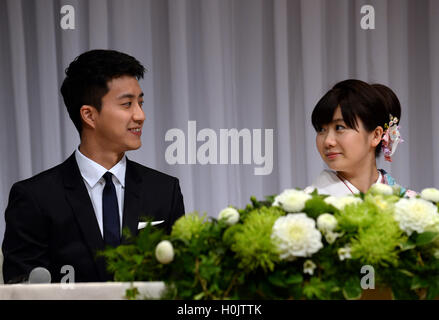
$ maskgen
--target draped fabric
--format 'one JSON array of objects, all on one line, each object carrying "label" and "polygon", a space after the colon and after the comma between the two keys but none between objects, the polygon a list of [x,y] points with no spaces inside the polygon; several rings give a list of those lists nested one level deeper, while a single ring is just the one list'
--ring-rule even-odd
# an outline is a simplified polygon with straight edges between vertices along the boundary
[{"label": "draped fabric", "polygon": [[[59,89],[64,77],[64,70],[73,59],[84,51],[97,48],[110,48],[132,54],[150,70],[140,82],[145,95],[145,119],[141,150],[127,152],[128,158],[179,178],[187,211],[206,212],[213,217],[227,205],[244,206],[252,195],[262,198],[292,187],[307,187],[324,166],[315,146],[315,133],[310,121],[311,113],[318,99],[337,82],[349,78],[389,85],[400,98],[402,106],[401,134],[404,140],[390,165],[379,159],[379,166],[389,172],[403,185],[415,190],[439,185],[439,150],[433,137],[439,137],[439,39],[439,1],[431,0],[170,0],[85,1],[77,0],[0,0],[0,212],[0,241],[3,237],[4,225],[3,214],[7,204],[9,191],[15,181],[30,177],[61,162],[69,156],[79,144],[79,137],[67,114]],[[264,129],[273,129],[273,170],[269,175],[254,175],[255,155],[250,164],[243,164],[243,152],[238,164],[220,164],[220,129],[262,129],[262,149],[264,149]],[[208,127],[217,134],[218,164],[187,164],[190,141],[186,141],[185,164],[169,164],[165,158],[166,150],[172,142],[165,140],[166,133],[173,128],[180,129],[188,140],[188,121],[196,121],[196,132]],[[75,30],[65,30],[60,27],[61,7],[67,4],[75,9]],[[375,29],[363,30],[360,25],[362,16],[361,7],[367,3],[375,8]]]}]

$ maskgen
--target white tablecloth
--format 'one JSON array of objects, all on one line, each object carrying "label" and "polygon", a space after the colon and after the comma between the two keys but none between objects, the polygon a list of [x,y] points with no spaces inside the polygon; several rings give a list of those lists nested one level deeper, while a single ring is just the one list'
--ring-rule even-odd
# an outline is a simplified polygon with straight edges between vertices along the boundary
[{"label": "white tablecloth", "polygon": [[133,286],[139,290],[140,294],[139,298],[157,299],[164,288],[164,282],[107,282],[105,283],[87,283],[65,284],[18,284],[0,285],[0,300],[120,300],[125,299],[125,293],[127,289]]}]

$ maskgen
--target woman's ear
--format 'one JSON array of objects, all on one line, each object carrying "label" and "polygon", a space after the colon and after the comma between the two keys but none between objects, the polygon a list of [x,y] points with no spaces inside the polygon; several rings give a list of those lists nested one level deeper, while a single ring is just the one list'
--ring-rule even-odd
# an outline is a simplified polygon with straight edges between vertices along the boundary
[{"label": "woman's ear", "polygon": [[383,135],[384,132],[382,127],[381,126],[377,126],[379,127],[376,127],[372,134],[371,146],[374,147],[379,146],[377,145],[381,142]]},{"label": "woman's ear", "polygon": [[93,128],[95,128],[96,124],[96,122],[95,124],[97,111],[93,106],[87,105],[83,105],[80,109],[80,115],[83,122],[83,126],[85,127],[86,126]]}]

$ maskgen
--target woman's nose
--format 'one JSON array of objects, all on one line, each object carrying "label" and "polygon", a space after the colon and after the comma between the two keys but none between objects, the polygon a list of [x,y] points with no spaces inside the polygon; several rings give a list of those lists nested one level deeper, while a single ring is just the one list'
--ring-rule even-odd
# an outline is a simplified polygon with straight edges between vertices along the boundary
[{"label": "woman's nose", "polygon": [[336,141],[335,136],[330,130],[327,135],[326,135],[324,140],[324,144],[326,148],[333,147],[336,145]]}]

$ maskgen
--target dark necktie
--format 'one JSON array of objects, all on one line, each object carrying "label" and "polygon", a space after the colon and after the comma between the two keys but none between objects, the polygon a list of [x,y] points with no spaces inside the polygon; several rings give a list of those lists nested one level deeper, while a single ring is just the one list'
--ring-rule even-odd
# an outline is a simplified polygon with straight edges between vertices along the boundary
[{"label": "dark necktie", "polygon": [[112,175],[110,172],[106,172],[103,176],[106,182],[105,186],[103,190],[102,202],[103,218],[103,230],[104,240],[105,244],[115,247],[120,244],[120,223],[118,205],[115,187],[112,181]]}]

